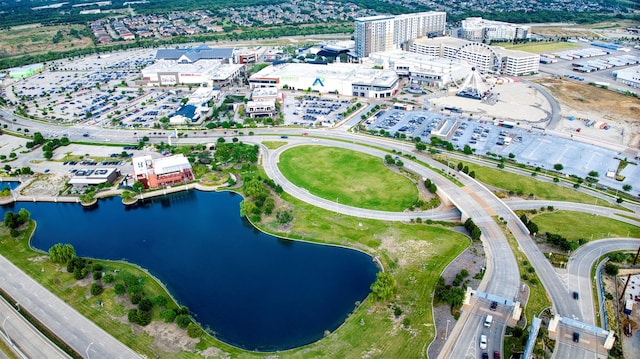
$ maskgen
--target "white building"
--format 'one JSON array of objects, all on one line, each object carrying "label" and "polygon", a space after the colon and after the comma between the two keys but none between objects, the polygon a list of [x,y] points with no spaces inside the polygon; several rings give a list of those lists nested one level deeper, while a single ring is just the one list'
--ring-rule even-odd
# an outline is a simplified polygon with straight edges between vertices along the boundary
[{"label": "white building", "polygon": [[409,52],[400,50],[372,53],[361,62],[365,66],[380,66],[385,69],[390,69],[396,71],[397,75],[410,77],[412,83],[442,87],[454,81],[458,82],[464,78],[468,73],[471,66],[466,61],[455,59],[447,59],[433,55],[427,55]]},{"label": "white building", "polygon": [[114,182],[120,175],[120,171],[116,168],[97,168],[93,169],[81,169],[75,172],[72,178],[69,180],[69,184],[74,187],[79,188],[109,183],[110,184]]},{"label": "white building", "polygon": [[265,100],[249,101],[247,102],[245,108],[245,113],[248,117],[252,118],[267,117],[271,117],[275,115],[277,111],[275,100],[271,99],[263,99]]},{"label": "white building", "polygon": [[156,54],[156,62],[142,70],[142,80],[151,85],[201,84],[205,84],[209,86],[228,84],[239,75],[243,65],[239,64],[232,64],[233,54],[233,48],[210,48],[205,45],[192,49],[159,49]]},{"label": "white building", "polygon": [[529,36],[530,26],[483,19],[480,17],[470,17],[462,21],[462,38],[470,41],[483,42],[481,41],[502,40],[527,39]]},{"label": "white building", "polygon": [[501,58],[502,66],[502,74],[513,76],[523,76],[539,73],[540,56],[539,54],[535,54],[522,51],[512,50],[508,50],[501,47],[493,47]]},{"label": "white building", "polygon": [[423,12],[421,13],[406,14],[395,16],[390,16],[384,15],[359,18],[355,19],[355,51],[356,57],[361,58],[368,56],[372,52],[386,51],[400,48],[410,40],[425,36],[440,36],[444,34],[446,22],[446,12]]},{"label": "white building", "polygon": [[267,67],[249,77],[249,82],[252,89],[259,87],[272,87],[314,91],[322,93],[334,93],[352,96],[358,96],[376,98],[385,98],[393,96],[398,90],[398,76],[395,71],[366,68],[357,64],[348,64],[344,63],[324,65],[295,63],[286,63]]},{"label": "white building", "polygon": [[472,66],[482,73],[486,73],[499,72],[504,75],[515,76],[528,75],[539,71],[540,55],[514,50],[506,50],[500,47],[490,46],[480,43],[449,37],[427,38],[426,37],[413,40],[408,44],[408,51],[423,55],[438,56],[448,59],[454,59],[465,60]]},{"label": "white building", "polygon": [[632,67],[615,71],[614,74],[616,81],[627,85],[634,88],[640,88],[640,66]]}]

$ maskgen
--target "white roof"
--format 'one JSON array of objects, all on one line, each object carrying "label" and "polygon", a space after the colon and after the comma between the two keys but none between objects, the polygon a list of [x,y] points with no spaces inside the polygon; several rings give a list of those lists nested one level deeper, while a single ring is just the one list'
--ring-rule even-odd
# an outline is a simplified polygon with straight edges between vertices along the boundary
[{"label": "white roof", "polygon": [[184,169],[190,169],[191,166],[187,158],[182,154],[181,154],[155,159],[153,160],[153,164],[155,171],[157,175],[180,171]]}]

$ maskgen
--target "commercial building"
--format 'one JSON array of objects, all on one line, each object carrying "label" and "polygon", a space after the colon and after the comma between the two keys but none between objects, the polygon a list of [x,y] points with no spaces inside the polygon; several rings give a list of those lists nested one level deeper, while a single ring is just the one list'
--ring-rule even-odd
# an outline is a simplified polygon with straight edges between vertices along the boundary
[{"label": "commercial building", "polygon": [[374,98],[385,98],[393,96],[398,90],[398,75],[393,70],[365,68],[360,65],[343,63],[326,65],[293,63],[285,63],[285,64],[269,66],[256,73],[249,78],[250,88],[270,87],[314,91],[322,93],[331,93]]},{"label": "commercial building", "polygon": [[232,63],[233,53],[233,48],[209,48],[206,44],[193,49],[159,49],[156,54],[156,62],[142,70],[142,80],[149,85],[203,84],[208,86],[228,84],[239,75],[243,65]]},{"label": "commercial building", "polygon": [[406,14],[395,16],[389,16],[383,15],[358,18],[355,19],[355,55],[359,58],[363,58],[374,52],[386,51],[400,48],[410,40],[425,36],[441,36],[444,34],[446,22],[446,12],[423,12],[421,13]]},{"label": "commercial building", "polygon": [[627,85],[633,88],[640,88],[640,66],[636,66],[632,67],[615,71],[614,70],[614,74],[616,81]]},{"label": "commercial building", "polygon": [[507,50],[501,47],[486,45],[482,43],[474,42],[456,38],[448,37],[428,38],[424,37],[418,39],[412,40],[407,46],[409,52],[425,55],[434,56],[439,56],[446,59],[457,59],[465,61],[482,73],[498,73],[510,76],[516,76],[527,75],[539,72],[540,55],[514,50]]},{"label": "commercial building", "polygon": [[497,40],[505,41],[509,41],[517,39],[528,39],[530,31],[530,26],[518,24],[514,24],[497,21],[483,19],[480,17],[470,17],[462,21],[461,37],[467,40],[477,42]]},{"label": "commercial building", "polygon": [[44,71],[44,64],[41,63],[37,64],[32,64],[17,68],[13,68],[9,70],[9,78],[20,79],[29,77],[41,72]]},{"label": "commercial building", "polygon": [[183,184],[194,180],[194,176],[192,170],[191,165],[186,157],[182,154],[153,159],[150,155],[135,157],[132,159],[134,180],[142,183],[146,189],[165,186],[170,186],[176,184]]},{"label": "commercial building", "polygon": [[253,118],[272,117],[277,113],[277,109],[275,100],[271,99],[263,99],[265,100],[249,101],[247,102],[245,108],[245,113],[248,117]]},{"label": "commercial building", "polygon": [[116,179],[120,177],[120,171],[115,168],[97,168],[93,169],[81,169],[75,172],[73,177],[68,182],[72,187],[77,188],[82,188],[87,187],[93,185],[97,185],[109,183],[110,184],[114,183]]},{"label": "commercial building", "polygon": [[459,82],[467,75],[471,66],[466,61],[453,58],[447,59],[433,55],[427,55],[409,52],[401,50],[395,50],[377,53],[372,53],[361,62],[365,66],[379,66],[385,69],[393,70],[400,76],[405,76],[411,79],[412,84],[442,87],[452,82]]},{"label": "commercial building", "polygon": [[501,59],[502,67],[502,74],[513,76],[524,76],[539,73],[540,55],[516,50],[508,50],[501,47],[493,47]]}]

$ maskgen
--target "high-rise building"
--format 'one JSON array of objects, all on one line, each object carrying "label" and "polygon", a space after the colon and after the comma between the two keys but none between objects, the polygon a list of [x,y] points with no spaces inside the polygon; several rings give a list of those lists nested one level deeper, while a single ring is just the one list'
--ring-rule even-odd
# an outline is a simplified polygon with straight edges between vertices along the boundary
[{"label": "high-rise building", "polygon": [[527,39],[529,35],[530,26],[483,19],[480,17],[470,17],[462,21],[462,32],[461,37],[467,40],[478,42],[496,40],[504,40]]},{"label": "high-rise building", "polygon": [[446,12],[421,12],[423,13],[406,14],[395,16],[391,16],[383,15],[359,18],[355,19],[355,50],[357,58],[362,58],[367,56],[372,52],[378,52],[399,49],[409,41],[417,38],[426,36],[430,37],[443,35],[445,30],[446,20]]}]

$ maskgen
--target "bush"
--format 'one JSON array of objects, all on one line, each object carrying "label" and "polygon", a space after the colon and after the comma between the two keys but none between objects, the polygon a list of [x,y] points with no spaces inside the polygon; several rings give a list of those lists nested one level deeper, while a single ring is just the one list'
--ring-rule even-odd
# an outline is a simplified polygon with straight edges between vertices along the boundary
[{"label": "bush", "polygon": [[94,280],[100,280],[102,277],[102,272],[98,271],[94,271],[92,275]]},{"label": "bush", "polygon": [[147,298],[143,298],[139,301],[138,305],[138,309],[142,311],[151,311],[153,308],[153,304],[151,300]]},{"label": "bush", "polygon": [[90,289],[90,291],[91,295],[96,296],[102,293],[103,292],[103,288],[100,284],[96,283],[92,283]]},{"label": "bush", "polygon": [[131,295],[131,303],[135,305],[139,304],[140,302],[144,297],[143,293],[141,292],[137,292]]},{"label": "bush", "polygon": [[183,329],[187,328],[190,323],[192,323],[190,316],[185,314],[179,314],[175,319],[178,326]]},{"label": "bush", "polygon": [[166,309],[160,312],[160,318],[166,323],[168,323],[173,322],[176,318],[176,314],[174,310],[172,309]]},{"label": "bush", "polygon": [[115,278],[112,274],[108,273],[109,274],[105,274],[102,278],[102,281],[107,284],[113,283],[115,279]]},{"label": "bush", "polygon": [[114,286],[114,291],[116,295],[123,295],[126,291],[126,289],[124,285],[119,283]]},{"label": "bush", "polygon": [[187,329],[187,335],[192,338],[196,338],[201,336],[203,331],[202,330],[198,325],[192,322],[188,324]]}]

